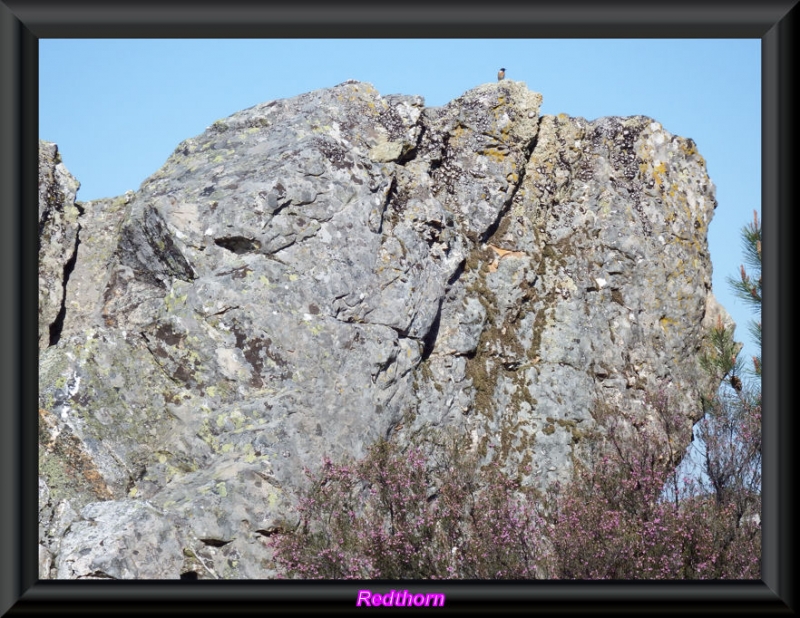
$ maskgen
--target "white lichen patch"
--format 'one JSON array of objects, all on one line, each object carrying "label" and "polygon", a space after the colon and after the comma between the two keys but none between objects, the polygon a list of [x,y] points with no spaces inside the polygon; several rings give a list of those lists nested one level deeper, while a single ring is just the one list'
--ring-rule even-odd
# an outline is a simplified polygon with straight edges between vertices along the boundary
[{"label": "white lichen patch", "polygon": [[221,372],[226,377],[232,380],[240,380],[247,379],[249,372],[240,360],[241,352],[238,348],[226,348],[220,347],[215,350],[216,359]]}]

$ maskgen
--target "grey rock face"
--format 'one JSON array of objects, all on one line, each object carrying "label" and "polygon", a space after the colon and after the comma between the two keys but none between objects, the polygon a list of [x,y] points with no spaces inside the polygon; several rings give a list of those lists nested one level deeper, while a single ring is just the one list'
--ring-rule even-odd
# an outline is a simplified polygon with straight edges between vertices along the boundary
[{"label": "grey rock face", "polygon": [[[403,440],[426,426],[471,434],[475,448],[535,485],[570,478],[573,458],[592,457],[585,439],[596,400],[611,404],[634,423],[648,417],[647,391],[665,384],[690,427],[699,416],[698,396],[715,385],[698,380],[697,358],[715,318],[730,320],[712,297],[706,234],[715,207],[714,188],[694,144],[644,117],[586,119],[538,116],[542,96],[506,79],[476,88],[442,108],[425,108],[421,97],[379,95],[370,84],[353,82],[240,111],[180,145],[164,165],[133,194],[76,205],[63,171],[49,211],[77,213],[79,241],[42,245],[42,263],[54,264],[40,290],[40,321],[63,301],[63,318],[55,336],[40,337],[40,503],[41,569],[52,577],[174,578],[190,569],[207,578],[266,578],[276,575],[264,538],[292,519],[293,494],[304,483],[303,468],[318,466],[324,457],[359,456],[380,436]],[[40,186],[56,177],[46,156],[40,166]],[[78,247],[73,267],[58,271]]]},{"label": "grey rock face", "polygon": [[43,350],[50,345],[51,338],[55,338],[63,320],[64,287],[67,274],[72,266],[77,248],[79,207],[75,203],[79,183],[67,170],[63,164],[56,144],[39,141],[39,153],[38,217],[39,225],[39,300],[39,349]]},{"label": "grey rock face", "polygon": [[178,578],[183,561],[183,545],[178,537],[178,527],[145,501],[137,500],[123,500],[91,503],[82,510],[80,521],[74,523],[63,538],[56,565],[58,579],[153,579]]}]

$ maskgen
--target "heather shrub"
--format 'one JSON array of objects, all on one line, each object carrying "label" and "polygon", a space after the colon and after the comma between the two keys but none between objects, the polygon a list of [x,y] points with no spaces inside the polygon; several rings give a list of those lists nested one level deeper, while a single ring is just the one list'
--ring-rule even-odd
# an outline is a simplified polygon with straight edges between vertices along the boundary
[{"label": "heather shrub", "polygon": [[494,464],[480,470],[477,458],[460,442],[449,442],[440,461],[428,461],[421,445],[411,445],[404,451],[388,441],[378,441],[361,461],[337,465],[327,459],[318,473],[307,472],[312,487],[300,500],[301,525],[293,533],[274,536],[271,542],[276,562],[288,576],[307,578],[419,579],[440,578],[532,578],[546,575],[541,547],[543,523],[535,511],[535,502]]},{"label": "heather shrub", "polygon": [[576,463],[574,480],[567,486],[554,485],[542,495],[510,478],[495,461],[481,467],[477,456],[462,442],[450,441],[432,449],[430,442],[414,442],[405,449],[386,441],[376,442],[363,460],[335,463],[327,459],[317,473],[307,472],[311,486],[299,501],[300,525],[293,531],[271,537],[276,563],[286,576],[303,578],[414,579],[687,579],[758,578],[760,561],[760,496],[754,484],[753,445],[760,440],[758,410],[748,410],[749,415],[707,415],[704,431],[708,472],[699,479],[680,473],[678,445],[686,443],[691,426],[675,412],[663,390],[647,400],[653,413],[650,422],[626,419],[618,411],[599,402],[595,410],[599,455],[591,468]]},{"label": "heather shrub", "polygon": [[[549,494],[549,533],[556,562],[556,577],[572,579],[742,579],[759,577],[760,553],[760,520],[743,517],[742,494],[737,491],[729,493],[718,492],[690,476],[679,476],[678,455],[674,445],[685,443],[690,430],[672,410],[663,389],[649,400],[656,414],[655,423],[635,428],[606,406],[598,405],[597,423],[605,429],[606,449],[592,469],[578,469],[574,482],[565,488],[554,487]],[[715,449],[725,443],[727,454],[742,447],[731,443],[732,435],[721,430],[720,441],[711,441],[708,453],[715,466],[724,456]]]},{"label": "heather shrub", "polygon": [[458,547],[456,567],[453,572],[459,577],[474,579],[537,579],[552,577],[548,543],[545,535],[546,523],[539,511],[539,501],[535,492],[529,488],[522,488],[518,482],[504,473],[496,462],[492,462],[481,471],[480,477],[484,488],[469,494],[470,507],[462,541]]},{"label": "heather shrub", "polygon": [[674,411],[663,389],[649,399],[650,421],[628,419],[600,401],[595,410],[598,432],[593,438],[600,452],[591,468],[576,463],[574,480],[567,486],[554,485],[541,495],[508,476],[496,462],[481,466],[477,457],[463,442],[449,441],[431,449],[431,442],[417,441],[404,448],[386,441],[376,442],[363,460],[335,463],[326,459],[317,473],[307,472],[311,486],[299,501],[300,524],[295,530],[271,538],[276,563],[286,576],[303,578],[414,579],[689,579],[758,578],[760,573],[760,495],[754,481],[760,480],[752,460],[754,445],[760,444],[759,409],[748,409],[748,415],[708,411],[704,427],[706,473],[700,477],[680,473],[680,445],[689,440],[690,425]]}]

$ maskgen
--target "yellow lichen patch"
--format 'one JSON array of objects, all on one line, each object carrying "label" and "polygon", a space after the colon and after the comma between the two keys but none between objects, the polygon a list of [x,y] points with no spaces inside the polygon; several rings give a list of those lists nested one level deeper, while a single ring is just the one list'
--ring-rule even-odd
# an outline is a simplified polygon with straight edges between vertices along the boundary
[{"label": "yellow lichen patch", "polygon": [[506,160],[507,156],[506,152],[494,147],[491,147],[483,149],[483,150],[479,153],[497,162],[502,162]]},{"label": "yellow lichen patch", "polygon": [[[208,419],[204,419],[196,435],[202,439],[215,453],[219,451],[219,441],[210,429]],[[203,407],[210,413],[210,411],[204,405]]]},{"label": "yellow lichen patch", "polygon": [[678,322],[675,320],[666,316],[662,316],[659,320],[659,323],[663,331],[666,332],[668,327],[675,326]]},{"label": "yellow lichen patch", "polygon": [[653,168],[653,176],[654,180],[659,186],[663,184],[663,178],[667,172],[666,166],[663,162],[659,161]]},{"label": "yellow lichen patch", "polygon": [[279,497],[280,490],[274,488],[270,488],[273,490],[269,494],[267,498],[267,502],[270,508],[273,509],[277,508],[280,500],[280,495]]},{"label": "yellow lichen patch", "polygon": [[698,154],[698,152],[695,143],[682,140],[678,143],[681,150],[687,157],[692,156]]},{"label": "yellow lichen patch", "polygon": [[458,125],[451,131],[451,143],[456,144],[465,138],[466,128],[462,125]]},{"label": "yellow lichen patch", "polygon": [[[316,336],[320,334],[324,330],[324,326],[320,323],[316,323],[304,322],[307,327],[312,335]],[[355,321],[358,322],[357,318]]]},{"label": "yellow lichen patch", "polygon": [[233,423],[236,430],[241,429],[246,419],[245,415],[238,409],[234,409],[230,416],[230,419]]}]

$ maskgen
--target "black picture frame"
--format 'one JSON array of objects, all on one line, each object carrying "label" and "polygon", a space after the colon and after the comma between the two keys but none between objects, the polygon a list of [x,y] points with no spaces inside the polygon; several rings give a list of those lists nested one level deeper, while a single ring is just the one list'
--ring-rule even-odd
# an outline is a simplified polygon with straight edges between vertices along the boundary
[{"label": "black picture frame", "polygon": [[[792,44],[798,34],[796,1],[776,1],[712,3],[707,0],[661,2],[576,2],[572,0],[458,6],[417,2],[332,5],[304,1],[274,3],[234,1],[204,4],[146,0],[110,2],[91,0],[0,0],[0,269],[2,326],[0,330],[0,473],[2,480],[0,532],[5,538],[1,549],[0,614],[121,613],[168,612],[195,614],[298,612],[337,613],[352,611],[360,588],[383,592],[399,587],[446,594],[446,606],[429,611],[461,614],[495,612],[542,614],[632,612],[678,613],[687,611],[734,614],[794,613],[794,423],[789,398],[793,320],[790,304],[794,197],[795,77]],[[399,582],[156,581],[39,581],[37,573],[37,301],[38,39],[45,38],[290,38],[315,36],[333,38],[761,38],[762,70],[763,377],[763,552],[761,581],[723,582],[529,582],[520,584],[480,582]]]}]

